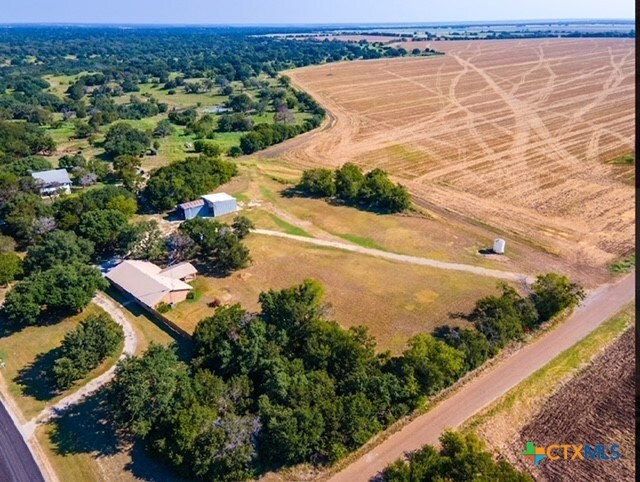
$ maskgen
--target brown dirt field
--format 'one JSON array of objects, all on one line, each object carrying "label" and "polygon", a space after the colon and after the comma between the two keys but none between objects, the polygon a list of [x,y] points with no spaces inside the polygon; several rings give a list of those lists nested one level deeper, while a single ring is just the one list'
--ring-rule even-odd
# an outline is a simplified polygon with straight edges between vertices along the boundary
[{"label": "brown dirt field", "polygon": [[[624,334],[593,361],[583,374],[571,380],[547,401],[536,416],[522,429],[506,455],[509,460],[522,470],[528,470],[537,481],[573,481],[578,480],[605,481],[635,481],[635,452],[634,419],[635,379],[635,334],[633,329],[629,329]],[[553,443],[620,444],[622,457],[619,461],[555,461],[543,460],[537,468],[525,463],[520,455],[521,448],[530,440],[537,445],[548,445]]]},{"label": "brown dirt field", "polygon": [[331,112],[324,128],[262,152],[262,158],[278,158],[294,166],[340,165],[350,160],[370,169],[376,167],[387,169],[412,192],[418,204],[474,222],[482,222],[513,235],[553,247],[573,266],[601,267],[634,248],[634,193],[618,167],[606,163],[615,156],[633,151],[635,140],[635,51],[633,39],[531,39],[527,40],[434,42],[433,47],[446,52],[445,56],[343,63],[309,67],[288,72],[295,84],[310,93]]}]

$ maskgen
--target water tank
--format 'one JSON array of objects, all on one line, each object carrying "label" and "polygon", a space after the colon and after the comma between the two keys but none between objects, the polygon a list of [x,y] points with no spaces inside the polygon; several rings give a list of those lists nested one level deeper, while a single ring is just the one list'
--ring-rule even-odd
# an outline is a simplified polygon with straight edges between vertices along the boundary
[{"label": "water tank", "polygon": [[498,254],[504,254],[506,245],[506,241],[500,238],[498,238],[494,240],[493,247],[493,251]]}]

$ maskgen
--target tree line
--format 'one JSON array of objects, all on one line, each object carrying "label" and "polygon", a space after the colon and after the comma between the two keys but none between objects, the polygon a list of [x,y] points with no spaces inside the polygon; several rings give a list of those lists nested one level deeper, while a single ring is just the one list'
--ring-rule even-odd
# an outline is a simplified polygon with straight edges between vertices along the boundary
[{"label": "tree line", "polygon": [[384,170],[377,168],[365,174],[360,167],[352,163],[347,163],[334,171],[324,168],[320,168],[305,170],[300,181],[294,189],[299,193],[310,197],[333,198],[341,202],[364,209],[382,212],[400,212],[409,208],[411,204],[410,194],[402,185],[393,183]]},{"label": "tree line", "polygon": [[[364,327],[343,328],[329,317],[328,307],[323,300],[323,287],[312,279],[286,289],[265,291],[259,295],[260,312],[251,312],[238,305],[219,307],[213,316],[201,320],[194,331],[192,355],[188,360],[179,360],[174,348],[152,345],[141,357],[130,357],[119,364],[109,395],[116,423],[126,435],[144,440],[145,445],[184,476],[198,480],[238,481],[258,476],[265,471],[300,463],[331,464],[341,459],[399,418],[418,408],[426,397],[436,394],[495,354],[506,342],[523,336],[526,327],[533,328],[561,311],[580,302],[582,290],[562,275],[549,274],[538,277],[529,295],[524,297],[502,286],[502,295],[479,299],[471,316],[473,327],[457,330],[442,330],[434,334],[423,333],[413,336],[403,354],[377,353],[375,342]],[[475,439],[445,434],[440,454],[430,447],[417,454],[415,468],[397,463],[385,473],[387,480],[423,480],[405,477],[412,472],[427,474],[464,481],[475,462],[478,473],[507,480],[528,480],[504,464],[495,464]]]}]

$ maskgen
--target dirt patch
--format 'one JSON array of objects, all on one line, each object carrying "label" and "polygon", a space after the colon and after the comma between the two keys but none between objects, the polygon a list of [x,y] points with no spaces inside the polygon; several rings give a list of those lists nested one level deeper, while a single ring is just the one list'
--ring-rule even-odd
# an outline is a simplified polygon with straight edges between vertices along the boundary
[{"label": "dirt patch", "polygon": [[[541,481],[570,481],[581,480],[604,481],[633,481],[635,477],[634,403],[635,395],[635,345],[634,330],[630,329],[593,361],[581,375],[571,380],[547,401],[536,416],[522,428],[505,454],[508,459],[522,470],[528,470],[535,479]],[[538,446],[559,443],[590,444],[620,444],[622,457],[617,461],[586,460],[582,461],[544,460],[535,468],[523,461],[520,454],[527,441],[532,441]]]}]

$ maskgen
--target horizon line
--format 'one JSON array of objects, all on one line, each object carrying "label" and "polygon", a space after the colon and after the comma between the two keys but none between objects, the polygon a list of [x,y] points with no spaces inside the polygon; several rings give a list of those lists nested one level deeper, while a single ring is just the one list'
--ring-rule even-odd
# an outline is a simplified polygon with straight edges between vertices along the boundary
[{"label": "horizon line", "polygon": [[137,22],[94,22],[90,21],[84,22],[80,21],[62,22],[30,22],[26,21],[6,22],[0,22],[0,26],[107,26],[151,26],[182,27],[186,26],[195,27],[272,27],[313,26],[356,26],[360,25],[371,26],[405,26],[409,27],[426,26],[464,25],[469,24],[493,24],[516,22],[592,22],[601,21],[628,23],[635,23],[635,18],[602,18],[528,18],[497,20],[460,20],[388,22],[370,21],[318,22],[242,23],[233,22],[223,23],[198,23],[182,22],[178,23],[156,22],[141,23]]}]

